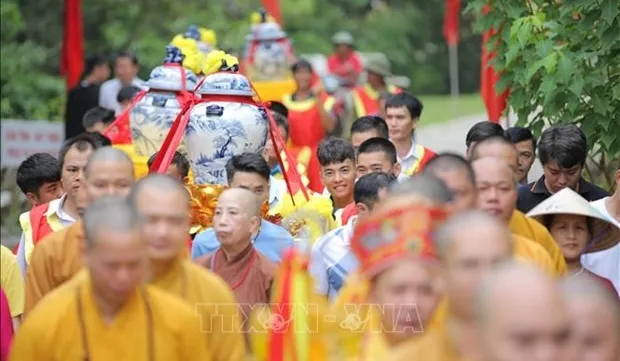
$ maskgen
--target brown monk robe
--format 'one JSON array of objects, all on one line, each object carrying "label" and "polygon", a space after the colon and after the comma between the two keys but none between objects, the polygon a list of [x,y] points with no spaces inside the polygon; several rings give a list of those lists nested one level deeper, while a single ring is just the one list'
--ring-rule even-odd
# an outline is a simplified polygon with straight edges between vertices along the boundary
[{"label": "brown monk robe", "polygon": [[246,319],[253,306],[259,304],[267,304],[270,300],[271,287],[277,266],[255,249],[252,243],[253,235],[258,231],[260,224],[260,210],[259,201],[253,193],[247,190],[239,188],[233,188],[225,191],[221,194],[214,214],[213,225],[217,238],[220,243],[220,249],[197,260],[198,263],[208,268],[224,279],[232,289],[242,312],[242,319]]},{"label": "brown monk robe", "polygon": [[[82,245],[83,239],[82,222],[78,221],[66,229],[50,234],[41,240],[34,249],[26,275],[24,316],[26,316],[45,295],[64,283],[82,269]],[[111,147],[105,147],[97,150],[91,155],[88,161],[85,174],[85,181],[80,192],[81,203],[78,207],[81,211],[89,204],[100,198],[108,196],[127,196],[134,181],[133,166],[132,160],[122,151]]]}]

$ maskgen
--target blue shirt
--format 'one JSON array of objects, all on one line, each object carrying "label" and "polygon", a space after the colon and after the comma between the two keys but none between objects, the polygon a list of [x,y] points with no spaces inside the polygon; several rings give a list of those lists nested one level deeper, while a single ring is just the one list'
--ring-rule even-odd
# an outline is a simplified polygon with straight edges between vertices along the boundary
[{"label": "blue shirt", "polygon": [[[279,263],[285,251],[294,245],[292,237],[288,231],[282,227],[274,224],[265,220],[261,220],[261,227],[254,241],[254,246],[258,251],[269,259],[274,262]],[[194,260],[202,256],[216,251],[220,245],[213,228],[210,228],[197,234],[193,242],[191,252],[191,258]]]}]

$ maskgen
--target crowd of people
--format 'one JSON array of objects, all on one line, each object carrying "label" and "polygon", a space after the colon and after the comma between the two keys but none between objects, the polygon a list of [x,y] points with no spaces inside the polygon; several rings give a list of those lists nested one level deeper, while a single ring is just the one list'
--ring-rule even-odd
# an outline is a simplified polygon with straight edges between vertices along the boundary
[{"label": "crowd of people", "polygon": [[[481,121],[463,135],[467,154],[437,153],[421,145],[414,133],[424,112],[419,98],[385,83],[390,64],[376,58],[365,65],[369,81],[355,92],[357,117],[340,138],[332,135],[338,123],[327,111],[321,90],[313,85],[313,66],[301,59],[291,68],[298,88],[280,102],[272,102],[270,110],[314,196],[330,200],[332,228],[310,244],[307,269],[313,280],[315,293],[329,301],[333,315],[345,316],[337,337],[359,336],[344,356],[337,353],[333,360],[619,361],[620,357],[620,167],[615,171],[615,190],[605,190],[582,178],[589,147],[583,131],[573,124],[546,128],[538,142],[528,129]],[[2,245],[2,360],[197,360],[236,361],[252,358],[252,330],[247,326],[254,307],[271,303],[280,263],[299,242],[277,219],[266,218],[264,209],[275,209],[289,196],[275,149],[269,140],[263,154],[246,153],[233,156],[226,165],[227,189],[218,196],[211,228],[190,236],[190,199],[185,187],[191,169],[188,159],[177,151],[166,175],[152,174],[136,181],[133,161],[100,133],[139,91],[138,62],[130,53],[116,57],[115,78],[110,81],[107,62],[97,57],[89,60],[85,80],[68,95],[67,138],[57,156],[34,153],[18,167],[17,184],[33,208],[19,217],[23,233],[14,253]],[[329,60],[334,71],[353,81],[360,66],[351,55],[352,39],[341,33],[333,39],[342,57]],[[530,168],[538,156],[545,174],[538,179],[529,179]]]}]

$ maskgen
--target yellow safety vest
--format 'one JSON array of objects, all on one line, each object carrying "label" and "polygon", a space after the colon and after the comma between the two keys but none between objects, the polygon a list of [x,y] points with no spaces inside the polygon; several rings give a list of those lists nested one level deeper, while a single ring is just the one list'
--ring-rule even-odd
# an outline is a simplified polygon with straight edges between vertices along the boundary
[{"label": "yellow safety vest", "polygon": [[[24,236],[25,256],[26,262],[29,263],[29,260],[34,247],[32,224],[30,220],[30,212],[22,213],[19,218],[20,225]],[[46,219],[51,229],[55,232],[63,229],[64,228],[58,217],[57,210],[60,205],[59,203],[62,199],[57,199],[50,202],[47,210],[45,214]]]},{"label": "yellow safety vest", "polygon": [[[368,113],[366,104],[359,91],[355,89],[352,93],[355,111],[356,116],[359,117],[369,115]],[[365,94],[366,100],[378,101],[379,97],[379,93],[374,90],[369,84],[364,84],[362,88]],[[392,85],[388,85],[387,90],[389,93],[394,94],[400,90]]]},{"label": "yellow safety vest", "polygon": [[416,159],[412,165],[412,166],[407,169],[403,169],[403,174],[408,175],[406,176],[411,176],[416,173],[417,173],[419,166],[424,158],[426,149],[423,145],[416,144],[414,150]]}]

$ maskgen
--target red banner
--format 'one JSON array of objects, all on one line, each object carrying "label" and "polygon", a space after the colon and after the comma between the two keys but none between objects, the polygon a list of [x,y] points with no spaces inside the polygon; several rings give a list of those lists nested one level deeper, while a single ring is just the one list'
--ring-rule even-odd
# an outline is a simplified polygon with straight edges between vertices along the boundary
[{"label": "red banner", "polygon": [[[496,85],[499,80],[499,75],[490,64],[496,54],[487,50],[487,45],[491,38],[496,32],[495,28],[483,33],[481,61],[481,95],[487,110],[488,120],[492,122],[498,123],[506,107],[509,94],[509,90],[504,91],[502,94],[497,94]],[[483,15],[487,14],[490,10],[490,6],[486,6],[483,11]]]},{"label": "red banner", "polygon": [[79,83],[83,70],[83,32],[81,8],[81,0],[65,0],[64,31],[61,59],[61,72],[66,78],[66,82],[67,90],[71,89]]},{"label": "red banner", "polygon": [[445,14],[444,19],[443,34],[447,44],[451,46],[457,45],[460,39],[460,34],[459,30],[460,24],[460,20],[461,0],[446,0],[445,7]]},{"label": "red banner", "polygon": [[283,24],[282,21],[279,0],[262,0],[263,6],[269,15],[273,16],[276,21],[281,25]]}]

